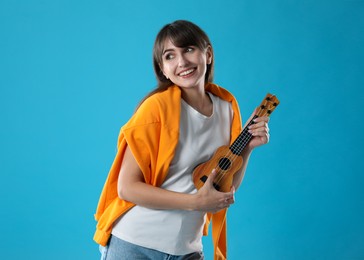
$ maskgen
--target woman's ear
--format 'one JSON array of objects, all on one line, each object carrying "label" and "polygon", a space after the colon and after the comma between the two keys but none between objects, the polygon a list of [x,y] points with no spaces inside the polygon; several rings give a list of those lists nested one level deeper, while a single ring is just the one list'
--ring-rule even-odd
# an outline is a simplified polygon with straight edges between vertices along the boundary
[{"label": "woman's ear", "polygon": [[162,67],[161,63],[158,63],[161,73],[162,72],[166,79],[170,79],[168,77],[164,72],[162,68]]},{"label": "woman's ear", "polygon": [[211,64],[212,63],[213,55],[212,48],[209,44],[206,49],[206,62],[207,64]]}]

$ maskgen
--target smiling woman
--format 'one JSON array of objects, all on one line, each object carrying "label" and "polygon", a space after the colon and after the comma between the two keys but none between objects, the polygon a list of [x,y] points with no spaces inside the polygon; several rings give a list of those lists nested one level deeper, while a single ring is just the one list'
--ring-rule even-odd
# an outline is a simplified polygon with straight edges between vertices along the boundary
[{"label": "smiling woman", "polygon": [[226,259],[226,210],[234,201],[235,188],[239,187],[244,175],[251,151],[256,147],[267,143],[269,138],[267,117],[259,117],[250,130],[253,138],[241,154],[243,161],[242,165],[236,172],[232,181],[227,186],[232,188],[226,192],[217,191],[214,187],[214,180],[218,173],[214,169],[201,188],[197,190],[192,179],[192,172],[195,167],[210,158],[217,148],[231,143],[240,133],[242,126],[238,106],[234,96],[224,89],[212,83],[213,73],[213,48],[207,35],[196,25],[187,21],[177,21],[163,27],[156,38],[153,55],[154,68],[158,83],[158,87],[145,97],[131,119],[120,130],[118,151],[100,198],[96,214],[98,225],[94,238],[102,247],[102,259],[164,259],[171,256],[175,259],[203,259],[202,244],[202,235],[206,233],[211,218],[215,253],[215,259]]}]

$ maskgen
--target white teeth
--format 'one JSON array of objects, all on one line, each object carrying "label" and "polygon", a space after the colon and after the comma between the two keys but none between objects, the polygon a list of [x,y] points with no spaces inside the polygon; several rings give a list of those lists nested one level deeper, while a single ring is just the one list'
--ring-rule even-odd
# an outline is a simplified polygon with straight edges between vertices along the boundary
[{"label": "white teeth", "polygon": [[194,70],[195,69],[190,69],[188,70],[183,72],[178,75],[182,76],[185,76],[193,72]]}]

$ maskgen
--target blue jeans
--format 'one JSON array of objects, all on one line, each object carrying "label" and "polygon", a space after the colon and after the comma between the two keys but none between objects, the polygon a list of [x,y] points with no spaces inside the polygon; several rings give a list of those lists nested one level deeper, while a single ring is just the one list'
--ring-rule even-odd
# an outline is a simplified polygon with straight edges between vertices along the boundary
[{"label": "blue jeans", "polygon": [[204,260],[203,252],[195,252],[190,254],[178,256],[168,254],[155,250],[139,246],[125,241],[118,238],[114,236],[111,236],[109,243],[106,247],[100,246],[101,260]]}]

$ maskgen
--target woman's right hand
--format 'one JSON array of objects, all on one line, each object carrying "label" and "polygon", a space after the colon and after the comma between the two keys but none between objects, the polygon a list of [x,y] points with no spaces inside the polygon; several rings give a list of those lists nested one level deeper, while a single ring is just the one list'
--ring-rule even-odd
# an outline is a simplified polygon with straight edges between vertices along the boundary
[{"label": "woman's right hand", "polygon": [[208,178],[205,183],[196,194],[196,200],[197,210],[202,211],[208,212],[215,213],[223,209],[228,207],[235,202],[234,194],[235,189],[233,185],[230,192],[221,192],[217,191],[213,185],[214,180],[217,174],[215,168]]}]

